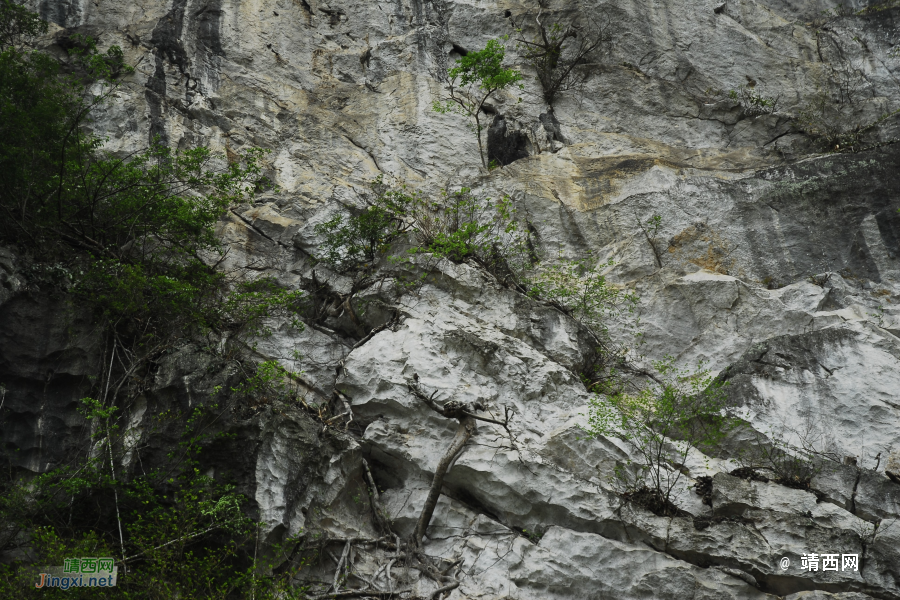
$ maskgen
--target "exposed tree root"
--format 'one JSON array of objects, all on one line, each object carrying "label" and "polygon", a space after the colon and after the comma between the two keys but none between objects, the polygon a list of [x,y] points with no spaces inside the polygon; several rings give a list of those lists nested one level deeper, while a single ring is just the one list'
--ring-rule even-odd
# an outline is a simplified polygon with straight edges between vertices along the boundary
[{"label": "exposed tree root", "polygon": [[[456,434],[438,464],[413,534],[409,540],[402,542],[399,536],[391,531],[391,525],[380,504],[380,495],[367,462],[363,459],[364,479],[367,485],[376,524],[387,535],[377,538],[356,537],[344,538],[326,538],[313,544],[321,551],[328,553],[337,564],[331,584],[319,595],[311,596],[311,600],[350,598],[403,598],[407,600],[440,600],[460,586],[460,580],[450,574],[455,568],[459,573],[461,558],[440,569],[439,563],[422,551],[423,542],[441,494],[445,477],[476,431],[476,422],[481,421],[503,427],[515,449],[514,437],[509,427],[511,411],[505,407],[503,420],[476,414],[486,409],[479,403],[462,403],[453,400],[440,404],[434,400],[435,392],[429,395],[420,388],[417,375],[413,373],[413,378],[407,382],[409,390],[433,410],[444,417],[457,419],[459,424]],[[396,589],[391,571],[397,561],[403,561],[407,567],[413,567],[440,586],[425,598],[413,595],[411,589]],[[388,561],[369,579],[352,574],[353,546],[373,546],[396,551],[385,556]],[[364,589],[341,589],[342,583],[353,576],[369,586]],[[353,419],[349,399],[335,391],[336,398],[345,406],[342,415]],[[326,546],[341,543],[344,547],[339,558]],[[377,582],[383,572],[388,589],[381,589]],[[373,329],[371,336],[378,332]]]}]

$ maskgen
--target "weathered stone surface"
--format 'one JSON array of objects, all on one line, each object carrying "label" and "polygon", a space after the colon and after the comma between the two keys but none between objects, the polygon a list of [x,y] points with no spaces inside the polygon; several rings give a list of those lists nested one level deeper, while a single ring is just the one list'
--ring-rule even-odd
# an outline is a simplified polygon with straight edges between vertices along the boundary
[{"label": "weathered stone surface", "polygon": [[776,337],[755,346],[739,361],[727,369],[724,376],[731,384],[728,392],[735,404],[749,409],[749,418],[759,430],[772,433],[799,447],[808,446],[840,457],[855,456],[862,467],[875,468],[877,455],[884,457],[900,440],[900,433],[896,426],[900,413],[897,392],[900,387],[900,339],[879,328],[858,320],[808,333]]},{"label": "weathered stone surface", "polygon": [[[751,550],[748,554],[754,558],[768,557],[760,561],[767,566],[758,574],[751,566],[749,570],[772,591],[782,594],[801,589],[846,590],[862,591],[878,597],[898,597],[897,570],[889,564],[897,552],[891,542],[897,537],[889,526],[884,529],[861,519],[827,502],[820,502],[812,492],[787,488],[777,484],[743,480],[720,473],[713,478],[713,512],[718,516],[739,517],[752,526],[753,532],[764,538],[761,555]],[[841,555],[832,570],[826,571],[821,561],[817,570],[803,568],[802,557],[813,554]],[[859,569],[843,568],[843,554],[857,555]],[[785,570],[778,562],[786,556],[791,565]]]},{"label": "weathered stone surface", "polygon": [[102,341],[91,325],[90,319],[74,310],[68,303],[35,290],[13,296],[0,307],[0,383],[4,387],[2,419],[0,423],[0,435],[7,450],[16,450],[10,455],[11,466],[38,474],[62,464],[84,444],[88,438],[83,417],[75,411],[91,386],[88,377],[93,376],[101,359]]},{"label": "weathered stone surface", "polygon": [[785,600],[868,600],[873,597],[865,594],[852,592],[840,593],[831,593],[817,590],[815,591],[800,592],[795,594],[791,594],[785,597]]},{"label": "weathered stone surface", "polygon": [[[900,331],[900,146],[891,143],[854,154],[810,155],[817,147],[790,122],[823,85],[832,96],[842,92],[829,73],[858,71],[857,99],[845,109],[863,124],[900,105],[897,9],[825,19],[841,2],[791,0],[624,0],[608,6],[613,25],[612,52],[593,65],[582,92],[565,92],[549,111],[527,66],[524,91],[493,98],[487,152],[504,166],[489,173],[481,169],[477,143],[463,116],[431,111],[452,60],[510,31],[508,17],[537,12],[535,2],[497,0],[309,1],[126,3],[43,0],[34,6],[57,27],[49,36],[57,41],[77,30],[99,35],[101,48],[118,43],[135,69],[93,123],[115,153],[140,149],[155,135],[174,148],[205,144],[229,157],[250,145],[268,148],[264,171],[279,187],[222,218],[219,233],[231,249],[225,267],[249,267],[294,288],[306,286],[315,273],[338,294],[347,294],[351,283],[312,265],[319,242],[314,227],[349,207],[362,208],[367,183],[379,173],[426,192],[460,184],[496,198],[508,193],[531,226],[537,248],[550,256],[613,258],[607,280],[639,295],[646,363],[670,353],[683,368],[702,360],[731,381],[729,396],[758,431],[800,436],[856,466],[836,465],[815,476],[812,493],[728,477],[734,464],[692,452],[674,500],[690,517],[663,518],[621,502],[609,475],[634,455],[622,439],[584,439],[580,429],[589,396],[578,376],[591,347],[571,319],[504,288],[468,265],[440,264],[421,290],[399,301],[399,322],[353,350],[365,328],[338,315],[301,333],[277,322],[257,354],[301,371],[308,396],[322,402],[341,389],[351,400],[358,437],[327,434],[303,412],[266,409],[231,422],[236,445],[208,449],[219,474],[229,469],[255,504],[271,540],[302,529],[375,535],[361,477],[361,457],[367,456],[397,531],[411,532],[436,465],[456,427],[408,393],[413,373],[436,399],[485,402],[497,417],[509,406],[514,448],[500,427],[484,423],[450,471],[427,538],[426,551],[462,563],[461,585],[449,598],[762,598],[788,594],[792,600],[897,598],[899,489],[892,454],[898,450]],[[5,252],[0,257],[0,383],[8,387],[3,408],[2,442],[20,449],[18,466],[39,473],[78,444],[82,422],[73,409],[99,350],[88,329],[56,309]],[[135,406],[129,418],[134,431],[166,404],[188,406],[216,384],[200,374],[208,365],[188,351],[169,358],[146,405]],[[801,573],[799,555],[810,552],[857,552],[867,557],[860,572]],[[777,113],[752,117],[722,94],[743,84],[780,101]],[[382,555],[359,551],[354,568],[385,586]],[[712,509],[686,486],[701,475],[714,477]],[[876,130],[871,142],[887,142],[899,135],[896,116]],[[406,581],[424,596],[435,589],[433,582],[412,572]],[[553,0],[548,11],[573,11],[576,4]],[[158,453],[174,440],[170,432],[153,440]],[[602,4],[586,0],[580,10],[597,15]],[[365,300],[386,301],[384,292],[365,292]],[[369,328],[388,320],[377,308]],[[792,562],[787,573],[777,563],[786,555]],[[660,215],[658,231],[646,221]]]},{"label": "weathered stone surface", "polygon": [[885,466],[885,472],[891,480],[897,483],[900,483],[900,451],[893,451],[888,456]]}]

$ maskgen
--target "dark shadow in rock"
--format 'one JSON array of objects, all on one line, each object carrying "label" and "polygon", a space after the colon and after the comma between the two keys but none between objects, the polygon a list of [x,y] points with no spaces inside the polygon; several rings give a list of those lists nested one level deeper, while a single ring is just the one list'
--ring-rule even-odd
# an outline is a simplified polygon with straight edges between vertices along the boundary
[{"label": "dark shadow in rock", "polygon": [[518,159],[525,158],[529,155],[527,151],[528,139],[523,132],[509,130],[504,115],[497,115],[488,129],[487,134],[487,154],[489,163],[494,161],[501,166],[507,165]]}]

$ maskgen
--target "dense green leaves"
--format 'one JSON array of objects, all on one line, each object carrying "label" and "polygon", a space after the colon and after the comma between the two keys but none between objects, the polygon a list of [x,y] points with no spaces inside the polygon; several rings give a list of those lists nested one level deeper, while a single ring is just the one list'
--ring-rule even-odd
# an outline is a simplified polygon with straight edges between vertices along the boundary
[{"label": "dense green leaves", "polygon": [[[96,216],[96,208],[127,183],[127,175],[121,172],[128,163],[95,152],[103,141],[84,132],[92,109],[115,89],[114,76],[131,70],[124,64],[121,50],[115,46],[101,54],[91,38],[75,35],[68,62],[63,66],[51,55],[10,45],[0,50],[0,218],[0,240],[40,249],[47,255],[52,250],[61,251],[56,241],[63,238],[85,245],[87,231],[74,231],[73,217],[83,222]],[[0,19],[0,29],[34,32],[36,28],[32,20],[20,25]],[[7,2],[1,16],[20,18],[22,9]]]},{"label": "dense green leaves", "polygon": [[[281,315],[299,330],[303,293],[287,290],[270,277],[250,277],[245,269],[223,270],[228,251],[216,233],[216,224],[234,205],[249,200],[265,182],[261,175],[262,150],[249,150],[228,161],[203,147],[176,152],[158,144],[126,156],[104,150],[104,140],[89,132],[92,112],[114,92],[119,77],[131,72],[119,47],[100,51],[92,39],[77,34],[66,38],[67,57],[62,60],[24,45],[48,29],[37,16],[9,0],[0,0],[0,244],[13,248],[28,282],[67,300],[73,313],[91,317],[102,354],[91,380],[94,399],[85,398],[82,412],[92,431],[89,452],[27,482],[13,471],[0,478],[0,552],[15,551],[20,561],[0,568],[0,597],[46,596],[141,598],[223,598],[236,594],[267,598],[280,583],[261,577],[247,549],[255,544],[256,524],[243,513],[243,499],[232,487],[210,477],[200,463],[200,447],[209,440],[200,415],[191,416],[182,441],[159,469],[120,472],[120,466],[140,456],[137,433],[117,431],[123,410],[145,390],[159,356],[189,342],[203,341],[227,355],[226,342],[241,350],[256,337],[270,334],[270,318]],[[34,590],[33,565],[62,565],[62,559],[80,556],[115,556],[120,567],[120,586],[114,590]]]},{"label": "dense green leaves", "polygon": [[451,81],[458,81],[459,85],[465,87],[475,85],[486,92],[504,89],[522,79],[521,73],[512,69],[505,69],[501,66],[505,56],[505,47],[497,40],[489,40],[484,49],[474,52],[470,52],[456,61],[456,66],[449,69],[448,74]]},{"label": "dense green leaves", "polygon": [[401,238],[409,229],[406,218],[416,202],[416,195],[409,196],[401,191],[390,191],[383,189],[380,177],[372,183],[375,188],[381,191],[363,210],[350,215],[338,214],[326,222],[316,226],[315,232],[324,237],[321,245],[320,259],[326,262],[340,272],[371,272],[395,241]]},{"label": "dense green leaves", "polygon": [[[247,500],[228,484],[223,484],[201,471],[201,448],[228,434],[210,432],[209,424],[218,418],[214,406],[193,411],[188,417],[179,443],[169,452],[164,466],[130,478],[114,477],[109,470],[108,445],[135,452],[135,437],[120,432],[114,423],[115,410],[87,397],[80,410],[92,425],[95,452],[26,482],[0,481],[0,551],[16,550],[30,560],[0,566],[0,597],[120,598],[137,600],[214,599],[253,597],[260,599],[302,597],[302,589],[290,587],[291,572],[273,576],[258,558],[254,558],[258,525],[244,514],[242,507]],[[116,589],[34,589],[36,570],[31,566],[63,566],[65,558],[112,556],[119,570]],[[180,415],[164,413],[153,420],[151,426],[161,428],[180,420]],[[120,545],[118,527],[122,527],[124,546]]]},{"label": "dense green leaves", "polygon": [[90,38],[74,34],[68,40],[68,61],[62,64],[46,53],[24,50],[16,43],[47,29],[34,14],[5,0],[0,13],[0,32],[5,45],[0,55],[0,243],[13,246],[32,262],[32,273],[54,273],[53,281],[82,306],[93,307],[100,320],[148,333],[157,345],[168,337],[232,327],[242,319],[258,322],[275,311],[295,309],[300,293],[287,293],[271,283],[240,284],[239,273],[227,274],[217,267],[226,253],[215,232],[215,224],[231,206],[249,199],[261,183],[262,150],[249,150],[227,162],[203,148],[174,152],[160,144],[123,157],[101,149],[104,141],[85,130],[93,110],[116,89],[116,77],[131,72],[117,46],[101,52]]},{"label": "dense green leaves", "polygon": [[20,46],[48,30],[48,24],[40,19],[37,14],[31,12],[26,7],[11,0],[0,0],[0,52],[4,52],[13,47]]}]

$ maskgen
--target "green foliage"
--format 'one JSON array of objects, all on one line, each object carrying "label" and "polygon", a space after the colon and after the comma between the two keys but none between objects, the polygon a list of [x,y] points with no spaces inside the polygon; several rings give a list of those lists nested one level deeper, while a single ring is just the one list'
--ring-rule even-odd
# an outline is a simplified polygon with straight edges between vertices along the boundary
[{"label": "green foliage", "polygon": [[401,238],[410,228],[405,218],[410,209],[418,200],[415,194],[409,195],[403,190],[390,190],[385,187],[381,175],[371,183],[376,192],[375,198],[360,212],[348,215],[338,214],[326,222],[315,226],[316,234],[323,236],[319,258],[340,273],[358,272],[367,273],[372,272],[394,242]]},{"label": "green foliage", "polygon": [[737,90],[729,91],[729,98],[740,103],[743,113],[749,116],[757,116],[776,112],[779,98],[763,95],[751,86],[741,84]]},{"label": "green foliage", "polygon": [[303,331],[304,325],[298,315],[305,309],[305,295],[302,290],[285,290],[273,277],[263,277],[250,281],[240,282],[230,290],[222,301],[211,305],[211,316],[215,319],[209,323],[211,327],[219,329],[232,329],[241,328],[244,335],[252,337],[269,337],[272,331],[266,322],[275,317],[283,317],[287,319],[290,327],[297,331]]},{"label": "green foliage", "polygon": [[705,94],[715,99],[727,99],[737,103],[740,106],[742,114],[749,117],[753,117],[775,113],[778,109],[778,103],[781,96],[775,97],[763,94],[753,86],[742,84],[726,93],[722,90],[714,90],[710,88],[706,90]]},{"label": "green foliage", "polygon": [[[0,567],[0,598],[54,597],[65,593],[68,598],[185,599],[219,599],[254,596],[261,599],[300,597],[302,590],[289,587],[292,571],[280,576],[270,574],[272,566],[255,557],[259,525],[243,513],[244,498],[230,485],[219,482],[203,472],[200,460],[203,446],[224,435],[209,433],[209,424],[217,418],[212,407],[195,409],[187,418],[180,443],[169,452],[163,468],[126,477],[112,472],[107,452],[110,446],[125,452],[135,452],[134,443],[109,423],[116,410],[88,397],[79,411],[93,424],[94,453],[28,481],[2,480],[0,523],[3,532],[16,531],[15,535],[0,538],[5,551],[18,548],[21,559]],[[112,556],[119,568],[118,585],[113,589],[34,590],[36,566],[63,566],[63,559],[86,556]],[[180,420],[180,415],[160,415],[157,425]],[[279,561],[284,558],[276,547],[273,558]],[[119,526],[123,531],[124,547],[119,544]]]},{"label": "green foliage", "polygon": [[[475,196],[469,188],[441,192],[440,199],[433,199],[404,187],[390,188],[379,178],[372,182],[374,194],[366,210],[356,215],[338,215],[315,229],[324,237],[319,258],[341,272],[371,274],[386,256],[395,263],[407,261],[411,256],[428,256],[435,260],[445,259],[458,263],[469,261],[479,265],[502,281],[515,281],[528,261],[527,235],[522,231],[510,198],[506,197],[495,200]],[[407,252],[388,256],[389,250],[401,251],[396,245],[402,241]]]},{"label": "green foliage", "polygon": [[664,361],[654,363],[660,378],[636,393],[621,392],[609,395],[597,394],[591,399],[586,430],[590,437],[609,436],[626,440],[637,455],[637,460],[617,467],[615,477],[627,497],[641,498],[644,505],[658,513],[671,516],[678,512],[672,501],[672,493],[683,474],[682,467],[691,449],[708,450],[717,445],[735,424],[729,413],[723,381],[713,379],[702,366],[694,373],[675,368],[671,356]]},{"label": "green foliage", "polygon": [[[114,75],[130,69],[123,64],[121,49],[113,47],[101,55],[92,39],[82,36],[72,36],[80,44],[70,49],[70,68],[75,74],[62,74],[58,61],[50,55],[39,52],[27,52],[11,45],[0,51],[0,155],[0,236],[6,243],[25,243],[32,247],[47,245],[47,250],[58,250],[54,242],[62,236],[76,237],[81,244],[89,243],[84,225],[92,216],[97,204],[103,204],[109,192],[126,183],[123,176],[108,182],[119,161],[94,159],[94,155],[102,140],[85,133],[82,128],[88,123],[91,110],[104,101],[115,88]],[[21,26],[0,19],[0,29],[34,30],[33,21]],[[13,11],[4,9],[0,17],[19,18],[20,7]],[[127,220],[119,225],[127,227]]]},{"label": "green foliage", "polygon": [[590,391],[610,393],[621,388],[622,380],[621,367],[626,366],[628,353],[636,348],[614,342],[610,333],[610,327],[615,323],[622,334],[634,334],[636,347],[640,342],[636,312],[638,298],[635,294],[610,284],[603,273],[615,264],[612,260],[598,262],[592,259],[565,260],[559,257],[552,261],[546,260],[525,271],[522,276],[523,286],[529,296],[553,306],[581,324],[590,337],[593,350],[580,370],[584,384]]},{"label": "green foliage", "polygon": [[[485,102],[495,93],[517,84],[522,78],[521,74],[514,69],[505,69],[502,65],[505,55],[505,47],[497,40],[490,40],[484,49],[476,52],[471,52],[456,61],[456,66],[448,70],[449,99],[443,102],[435,102],[432,109],[443,114],[454,111],[474,119],[475,123],[474,128],[477,136],[482,166],[488,168],[483,148],[481,116]],[[519,84],[520,90],[525,87]]]},{"label": "green foliage", "polygon": [[530,287],[528,291],[530,296],[548,301],[565,309],[566,313],[588,327],[600,337],[606,339],[608,332],[608,323],[624,313],[633,314],[638,300],[637,296],[612,286],[607,283],[603,270],[616,264],[611,260],[594,264],[588,260],[560,261],[539,266],[529,278]]},{"label": "green foliage", "polygon": [[654,215],[646,221],[647,228],[649,229],[648,237],[655,237],[662,225],[662,219],[661,215]]},{"label": "green foliage", "polygon": [[521,74],[511,69],[505,69],[501,66],[505,56],[505,49],[499,40],[489,40],[484,49],[474,52],[470,52],[456,61],[457,66],[449,69],[448,74],[451,81],[458,81],[459,85],[463,87],[476,86],[485,92],[501,90],[521,80]]},{"label": "green foliage", "polygon": [[[467,188],[444,192],[437,200],[403,187],[391,189],[379,179],[373,182],[375,197],[369,201],[370,210],[377,211],[379,227],[369,229],[363,228],[365,214],[336,217],[319,230],[324,236],[322,259],[333,265],[356,266],[367,282],[375,281],[375,268],[386,267],[382,274],[393,279],[396,291],[403,292],[423,283],[428,272],[441,260],[475,265],[491,275],[499,282],[556,309],[579,322],[592,340],[593,352],[583,371],[589,389],[616,390],[629,349],[612,341],[609,329],[614,321],[626,331],[635,330],[639,322],[634,318],[637,298],[634,294],[609,284],[603,273],[614,264],[610,261],[545,259],[534,246],[523,220],[507,196],[497,199],[479,197]],[[410,280],[405,269],[388,269],[386,265],[406,264],[414,259],[424,274]],[[656,231],[662,219],[654,216],[647,224]]]},{"label": "green foliage", "polygon": [[86,131],[92,111],[117,87],[116,77],[131,72],[117,46],[100,53],[93,39],[77,34],[68,38],[68,74],[63,74],[59,62],[47,53],[23,51],[14,43],[46,31],[46,24],[20,6],[4,0],[0,14],[0,115],[0,243],[16,247],[37,279],[61,289],[75,306],[92,309],[99,324],[111,328],[123,343],[158,349],[175,340],[193,335],[242,329],[248,336],[267,333],[262,321],[277,314],[292,316],[296,327],[301,292],[287,292],[267,278],[247,283],[236,273],[224,273],[219,267],[227,254],[215,231],[215,224],[230,207],[251,198],[264,179],[261,175],[262,150],[250,149],[229,162],[203,148],[174,152],[160,144],[124,157],[102,150],[103,140]]},{"label": "green foliage", "polygon": [[37,14],[31,12],[23,5],[10,0],[0,0],[0,52],[5,52],[11,48],[18,47],[28,42],[35,37],[47,32],[48,24],[40,19]]},{"label": "green foliage", "polygon": [[297,398],[298,392],[294,383],[295,375],[282,366],[278,361],[271,360],[262,362],[255,366],[252,373],[240,381],[238,385],[230,389],[239,398],[251,398],[255,404],[270,404],[275,401],[291,401]]},{"label": "green foliage", "polygon": [[[23,49],[30,39],[48,30],[37,16],[9,0],[0,0],[0,244],[14,246],[31,280],[67,298],[72,309],[93,317],[103,343],[102,370],[92,379],[94,398],[85,398],[80,411],[90,424],[90,451],[27,481],[10,474],[0,480],[0,551],[21,559],[0,568],[0,597],[54,596],[62,590],[34,590],[33,565],[62,565],[62,559],[77,556],[115,556],[120,567],[119,587],[112,591],[69,589],[66,597],[174,598],[289,597],[285,580],[264,575],[255,556],[257,525],[243,513],[244,498],[230,485],[212,478],[201,466],[201,448],[219,438],[207,431],[216,416],[198,408],[188,419],[182,440],[158,469],[116,472],[124,457],[139,454],[139,433],[117,431],[118,407],[127,406],[153,374],[151,363],[167,350],[203,335],[218,335],[221,343],[239,336],[268,335],[268,318],[285,315],[299,329],[302,293],[284,289],[268,276],[249,280],[242,271],[227,272],[221,267],[228,254],[215,232],[217,221],[235,204],[248,200],[264,182],[261,173],[262,150],[249,150],[233,160],[213,156],[205,147],[176,152],[159,145],[123,157],[103,150],[103,140],[88,132],[92,112],[116,89],[118,77],[131,72],[117,46],[101,52],[91,38],[74,34],[66,39],[67,57],[62,64],[50,54]],[[266,364],[243,385],[274,385]],[[160,417],[156,427],[180,419],[179,414]]]},{"label": "green foliage", "polygon": [[410,253],[427,253],[439,259],[444,258],[457,263],[468,261],[474,262],[502,281],[513,281],[524,266],[527,258],[526,236],[522,231],[510,198],[506,196],[497,200],[476,197],[468,187],[453,191],[443,191],[441,200],[434,202],[423,201],[413,204],[412,219],[417,244],[410,249]]}]

